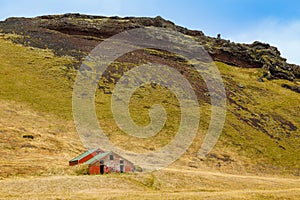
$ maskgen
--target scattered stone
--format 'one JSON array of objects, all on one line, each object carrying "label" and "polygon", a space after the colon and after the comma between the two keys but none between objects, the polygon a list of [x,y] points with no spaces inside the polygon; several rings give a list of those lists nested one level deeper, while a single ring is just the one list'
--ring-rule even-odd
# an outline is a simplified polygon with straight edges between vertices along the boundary
[{"label": "scattered stone", "polygon": [[262,77],[260,77],[256,80],[259,82],[264,82],[264,81]]},{"label": "scattered stone", "polygon": [[279,144],[279,148],[284,149],[282,150],[286,150],[286,148],[284,146],[280,145]]},{"label": "scattered stone", "polygon": [[135,171],[138,172],[143,172],[143,169],[139,166],[135,166]]},{"label": "scattered stone", "polygon": [[209,97],[211,95],[209,94],[211,93],[208,92],[204,93],[204,95],[205,96]]},{"label": "scattered stone", "polygon": [[28,139],[34,139],[34,136],[32,135],[23,135],[23,138]]},{"label": "scattered stone", "polygon": [[112,94],[112,91],[107,89],[105,89],[104,92],[104,94]]},{"label": "scattered stone", "polygon": [[242,84],[238,84],[238,87],[242,89],[244,88],[244,85]]}]

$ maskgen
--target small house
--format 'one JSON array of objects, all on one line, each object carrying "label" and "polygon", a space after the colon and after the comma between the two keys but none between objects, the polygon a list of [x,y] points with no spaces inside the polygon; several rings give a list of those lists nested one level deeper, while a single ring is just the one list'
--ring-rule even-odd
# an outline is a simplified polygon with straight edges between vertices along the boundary
[{"label": "small house", "polygon": [[69,161],[69,166],[72,166],[80,164],[84,164],[88,165],[89,174],[101,174],[115,172],[134,172],[135,168],[133,163],[117,154],[112,151],[104,151],[98,148],[96,149],[92,149],[85,152]]},{"label": "small house", "polygon": [[126,159],[115,153],[111,151],[109,152],[105,152],[97,155],[84,163],[88,165],[89,167],[89,174],[101,174],[115,172],[119,172],[123,173],[128,172],[134,172],[135,168],[134,169],[134,164]]},{"label": "small house", "polygon": [[83,153],[69,161],[69,166],[72,166],[84,163],[97,155],[104,152],[104,151],[98,148],[94,148],[96,149],[91,149]]}]

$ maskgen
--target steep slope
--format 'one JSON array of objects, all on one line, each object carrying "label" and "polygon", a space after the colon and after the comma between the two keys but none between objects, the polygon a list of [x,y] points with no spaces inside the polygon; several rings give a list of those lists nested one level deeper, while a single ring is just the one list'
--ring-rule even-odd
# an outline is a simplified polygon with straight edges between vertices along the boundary
[{"label": "steep slope", "polygon": [[277,48],[260,42],[255,42],[251,44],[240,44],[219,38],[214,38],[206,36],[200,31],[190,30],[176,25],[172,22],[164,19],[159,16],[155,18],[151,18],[139,17],[141,18],[129,17],[122,18],[116,17],[93,16],[76,14],[65,14],[63,15],[52,15],[33,18],[10,18],[0,23],[0,30],[5,33],[16,33],[25,37],[15,39],[15,41],[29,46],[52,49],[59,55],[71,55],[79,60],[94,48],[98,43],[104,39],[126,30],[134,28],[148,27],[152,26],[165,28],[177,31],[195,38],[198,42],[202,44],[214,59],[232,65],[244,68],[262,68],[266,71],[266,75],[269,79],[276,78],[283,78],[289,80],[300,79],[300,68],[296,65],[286,63],[286,59],[281,57]]},{"label": "steep slope", "polygon": [[71,157],[76,155],[84,149],[77,134],[72,121],[71,106],[72,85],[65,76],[63,70],[64,66],[71,62],[69,59],[55,57],[52,52],[44,50],[32,48],[24,48],[23,46],[13,44],[5,38],[14,36],[2,35],[0,37],[0,84],[1,88],[0,97],[0,140],[1,164],[0,176],[5,177],[15,175],[25,175],[45,173],[59,173],[66,165],[66,161]]},{"label": "steep slope", "polygon": [[[223,133],[214,150],[205,158],[198,158],[197,153],[207,129],[210,118],[210,102],[206,86],[201,77],[188,70],[188,63],[171,53],[150,49],[140,50],[119,58],[109,69],[99,84],[99,89],[96,93],[96,105],[100,124],[113,142],[125,149],[141,152],[154,151],[165,145],[172,139],[178,127],[171,125],[180,119],[180,111],[175,96],[165,88],[155,85],[147,85],[134,93],[130,105],[133,119],[140,125],[147,125],[149,121],[148,110],[155,103],[162,104],[166,109],[169,118],[163,130],[155,137],[145,140],[128,136],[118,129],[110,110],[111,95],[114,85],[124,73],[139,64],[149,62],[166,64],[182,72],[191,83],[201,104],[201,121],[197,136],[190,148],[183,157],[173,164],[174,167],[187,166],[201,170],[212,169],[234,173],[279,174],[300,175],[300,141],[299,94],[287,89],[281,85],[297,87],[299,75],[299,66],[288,64],[276,48],[259,42],[251,44],[237,44],[217,38],[206,37],[202,32],[187,30],[161,18],[111,18],[70,14],[56,16],[44,16],[30,19],[20,18],[12,18],[0,23],[2,34],[0,38],[0,79],[1,91],[0,136],[1,152],[5,156],[1,162],[1,176],[5,177],[18,174],[31,175],[65,172],[72,173],[67,166],[67,161],[83,149],[72,121],[72,89],[77,69],[84,56],[102,40],[121,31],[136,27],[151,26],[164,27],[182,32],[194,38],[206,47],[218,66],[224,80],[227,96],[227,116]],[[30,134],[34,139],[25,136]],[[263,80],[265,76],[269,81]]]}]

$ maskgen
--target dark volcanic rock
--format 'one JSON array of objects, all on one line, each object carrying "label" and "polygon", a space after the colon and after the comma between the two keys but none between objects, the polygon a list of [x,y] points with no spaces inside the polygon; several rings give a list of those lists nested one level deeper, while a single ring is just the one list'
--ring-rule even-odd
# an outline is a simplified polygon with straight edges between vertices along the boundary
[{"label": "dark volcanic rock", "polygon": [[278,78],[292,81],[300,78],[300,66],[287,63],[285,58],[282,58],[277,48],[261,42],[255,42],[251,44],[240,44],[221,39],[221,37],[214,38],[206,36],[200,31],[189,30],[186,28],[175,25],[173,22],[166,20],[159,16],[154,18],[138,17],[127,17],[123,18],[117,17],[94,16],[77,14],[65,14],[63,15],[50,15],[33,18],[8,18],[7,20],[0,22],[0,30],[4,33],[15,33],[25,37],[13,39],[15,42],[34,47],[53,49],[56,54],[61,55],[69,55],[76,58],[79,61],[91,51],[100,42],[109,37],[126,30],[137,28],[150,26],[166,28],[194,37],[197,41],[205,47],[214,60],[223,62],[232,65],[245,68],[263,68],[265,72],[263,77],[259,77],[262,82],[263,78],[271,79]]},{"label": "dark volcanic rock", "polygon": [[284,79],[292,81],[296,78],[299,78],[299,74],[300,67],[296,65],[290,64],[287,63],[285,58],[282,58],[280,53],[278,49],[268,44],[263,43],[256,41],[251,44],[239,44],[233,43],[229,41],[223,40],[219,40],[211,47],[212,51],[209,52],[215,60],[218,60],[226,63],[232,65],[245,68],[263,68],[265,71],[264,76],[259,79],[261,80],[265,77],[268,79],[273,79],[277,78]]},{"label": "dark volcanic rock", "polygon": [[286,84],[282,84],[282,87],[289,89],[298,93],[300,93],[300,86],[294,86]]}]

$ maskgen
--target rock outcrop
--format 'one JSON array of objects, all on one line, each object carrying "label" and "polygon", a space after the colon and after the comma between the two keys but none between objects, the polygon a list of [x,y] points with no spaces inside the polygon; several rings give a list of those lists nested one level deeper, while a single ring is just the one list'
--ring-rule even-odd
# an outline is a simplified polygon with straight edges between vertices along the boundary
[{"label": "rock outcrop", "polygon": [[154,18],[137,17],[127,17],[123,18],[117,17],[111,17],[95,16],[76,14],[65,14],[63,15],[50,15],[33,18],[8,18],[7,20],[0,22],[0,30],[4,33],[15,33],[24,36],[12,39],[16,42],[35,47],[53,49],[56,54],[61,55],[68,55],[76,58],[79,62],[86,55],[100,42],[109,37],[126,30],[130,29],[150,26],[161,27],[177,31],[195,38],[195,40],[202,44],[214,60],[243,68],[262,68],[264,72],[262,77],[258,79],[262,82],[264,78],[269,79],[285,79],[291,81],[296,79],[300,79],[300,66],[287,63],[285,58],[282,58],[280,53],[277,48],[257,41],[250,44],[240,44],[221,39],[220,35],[216,38],[205,36],[203,32],[192,30],[176,25],[172,22],[164,19],[159,16]]}]

